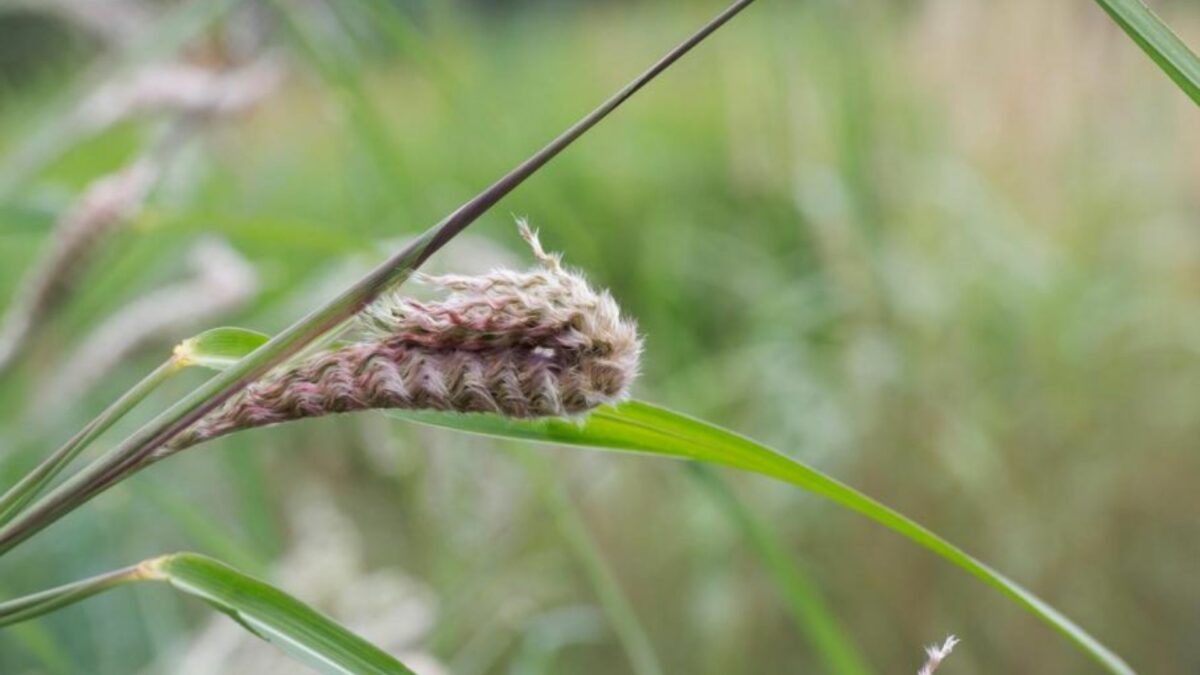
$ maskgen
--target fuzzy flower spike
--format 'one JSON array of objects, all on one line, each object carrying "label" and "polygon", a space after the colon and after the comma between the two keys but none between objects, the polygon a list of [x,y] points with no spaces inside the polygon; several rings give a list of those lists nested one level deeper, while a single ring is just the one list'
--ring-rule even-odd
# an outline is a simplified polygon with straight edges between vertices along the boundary
[{"label": "fuzzy flower spike", "polygon": [[428,303],[396,295],[382,299],[361,314],[355,341],[278,368],[182,433],[165,448],[161,456],[234,431],[334,413],[385,408],[494,413],[517,418],[581,415],[600,405],[622,400],[637,373],[641,344],[634,321],[623,317],[609,292],[593,290],[582,276],[563,267],[557,255],[547,254],[525,221],[517,224],[541,266],[525,273],[499,269],[481,276],[418,276],[418,281],[448,292],[444,299]]}]

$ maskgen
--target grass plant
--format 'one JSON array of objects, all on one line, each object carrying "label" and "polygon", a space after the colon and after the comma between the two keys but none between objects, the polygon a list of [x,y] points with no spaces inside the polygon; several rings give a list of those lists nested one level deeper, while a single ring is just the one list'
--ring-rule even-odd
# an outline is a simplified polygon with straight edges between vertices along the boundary
[{"label": "grass plant", "polygon": [[[835,410],[875,417],[879,427],[910,441],[927,433],[972,440],[989,412],[947,420],[928,411],[942,405],[986,407],[990,399],[910,401],[901,381],[905,352],[929,344],[922,336],[885,337],[891,321],[943,331],[936,319],[922,323],[911,317],[945,312],[947,289],[893,297],[888,281],[903,273],[921,276],[913,254],[886,227],[889,209],[906,198],[887,193],[875,141],[887,124],[909,124],[921,134],[918,120],[876,118],[872,95],[908,99],[886,88],[887,73],[873,73],[865,64],[886,65],[884,44],[858,51],[808,30],[826,64],[787,92],[773,85],[756,90],[773,105],[802,110],[813,105],[804,91],[830,87],[840,93],[816,118],[828,117],[833,132],[817,141],[795,129],[746,132],[761,127],[764,111],[735,95],[715,95],[689,103],[687,116],[662,118],[656,109],[629,112],[638,131],[632,145],[605,148],[604,165],[593,167],[565,156],[528,201],[539,216],[576,230],[570,251],[579,261],[606,262],[613,292],[596,288],[547,252],[533,233],[521,227],[541,267],[525,272],[430,275],[423,279],[448,293],[437,301],[397,293],[439,251],[754,1],[737,0],[594,110],[508,172],[502,171],[504,151],[479,140],[507,133],[511,144],[533,145],[553,111],[554,100],[527,113],[520,126],[485,125],[463,108],[475,79],[483,91],[511,101],[529,94],[462,66],[472,48],[489,55],[488,62],[513,63],[528,52],[505,53],[517,40],[481,45],[428,43],[399,9],[330,3],[327,15],[309,6],[266,2],[251,11],[269,12],[285,41],[318,77],[291,92],[311,97],[314,85],[326,89],[337,122],[353,146],[346,185],[363,177],[355,203],[321,202],[329,193],[301,195],[309,215],[327,208],[364,237],[303,221],[283,210],[272,216],[245,217],[227,207],[171,211],[169,194],[159,200],[150,189],[170,193],[170,170],[203,121],[215,136],[223,123],[217,117],[247,109],[257,90],[276,87],[278,71],[228,95],[223,78],[173,66],[171,79],[193,83],[189,96],[127,97],[97,121],[68,111],[74,103],[85,114],[106,87],[239,10],[239,3],[190,3],[162,11],[152,39],[122,48],[102,76],[79,79],[69,101],[34,133],[21,133],[0,161],[0,217],[42,222],[22,190],[45,174],[74,171],[79,186],[92,185],[73,209],[61,210],[56,244],[32,275],[12,275],[7,341],[0,345],[0,395],[15,398],[42,378],[40,359],[65,352],[51,338],[63,329],[119,315],[117,292],[130,279],[144,279],[143,269],[168,263],[165,240],[211,229],[233,237],[252,250],[256,241],[279,260],[291,258],[264,295],[277,308],[292,291],[306,314],[286,327],[261,332],[231,326],[204,331],[146,365],[139,380],[111,397],[90,422],[81,409],[78,430],[50,454],[38,433],[11,435],[0,474],[0,563],[24,573],[6,577],[4,592],[45,583],[26,556],[55,532],[89,554],[52,570],[84,579],[0,603],[2,634],[48,672],[76,672],[80,654],[58,653],[43,623],[23,624],[131,601],[118,587],[154,580],[207,602],[243,628],[318,671],[339,673],[412,673],[396,655],[269,583],[197,553],[161,555],[127,567],[117,537],[146,536],[158,545],[152,529],[106,520],[91,533],[70,529],[74,518],[102,505],[90,502],[178,451],[221,438],[220,444],[268,445],[284,429],[251,431],[264,426],[346,429],[352,420],[299,421],[331,414],[390,408],[387,418],[414,422],[406,437],[450,447],[454,442],[427,426],[504,440],[571,551],[622,652],[621,666],[641,675],[668,673],[695,656],[668,649],[659,640],[670,633],[637,601],[635,582],[617,583],[616,554],[563,488],[562,477],[527,442],[633,453],[685,461],[701,500],[727,517],[726,528],[757,558],[817,664],[839,673],[873,673],[879,648],[844,627],[863,618],[827,598],[807,564],[790,554],[784,523],[765,520],[739,498],[713,466],[754,475],[743,480],[793,508],[823,508],[796,495],[800,491],[866,517],[999,592],[1011,605],[1040,620],[1091,661],[1091,665],[1119,675],[1135,671],[1120,655],[1129,641],[1111,644],[1090,633],[1082,626],[1099,620],[1096,605],[1079,624],[1014,578],[1030,579],[1031,588],[1055,588],[1048,580],[1074,574],[1041,567],[1017,555],[993,566],[982,561],[1000,552],[975,541],[960,547],[901,511],[920,512],[922,520],[933,516],[919,499],[891,492],[868,470],[862,491],[834,477],[841,466],[772,447],[791,447],[789,434],[770,436],[771,444],[628,396],[638,371],[647,381],[669,373],[698,409],[739,411],[739,395],[750,390],[788,393],[748,400],[745,419],[773,419],[811,439],[820,431],[802,423],[840,419]],[[159,505],[175,504],[173,522],[231,558],[256,568],[279,542],[266,492],[287,470],[266,471],[246,459],[249,448],[219,468],[244,512],[243,532],[180,513],[176,496],[156,492]],[[1140,0],[1096,0],[1121,28],[1192,101],[1200,103],[1200,59]],[[743,229],[707,233],[694,247],[671,239],[683,231],[658,231],[637,225],[642,218],[665,219],[663,154],[645,148],[677,148],[690,155],[672,158],[672,176],[718,215]],[[980,338],[1008,356],[987,364],[1040,358],[1022,353],[1022,327],[978,308],[1021,304],[979,280],[963,288],[957,313]],[[369,235],[395,235],[395,225],[443,208],[443,198],[408,184],[428,171],[444,171],[448,184],[471,184],[481,175],[502,175],[455,210],[380,261]],[[425,65],[437,80],[413,97],[426,107],[398,105],[378,95],[378,84],[363,73],[373,50],[396,50]],[[732,30],[709,47],[724,50],[721,68],[683,71],[674,86],[733,91],[733,82],[767,76],[768,65],[750,63],[763,49],[745,49]],[[1029,469],[982,449],[945,461],[969,481],[997,490]],[[872,373],[839,395],[840,402],[819,384],[833,362],[820,346],[838,340],[837,326],[857,326],[845,370]],[[421,135],[393,131],[392,110],[399,119],[432,126],[444,117],[462,126],[459,150],[469,150],[471,162],[429,150]],[[338,294],[303,288],[297,269],[323,258],[332,247],[357,267]],[[913,207],[924,217],[936,209],[975,209],[1005,198],[971,183],[970,172],[933,166],[913,170],[952,174],[961,203]],[[129,666],[109,626],[96,622],[97,673]],[[121,136],[140,116],[165,112],[168,133],[145,154],[146,143]],[[514,620],[469,594],[461,601],[478,636]],[[281,150],[284,164],[318,165],[338,152],[315,140]],[[756,217],[768,223],[781,211],[799,212],[812,231],[800,236],[786,228],[750,233]],[[763,255],[780,259],[769,264],[740,266],[734,274],[707,274],[704,266],[726,259],[752,260]],[[793,138],[801,155],[822,158],[779,172],[782,138]],[[1033,286],[1046,283],[1046,266],[1021,254],[1013,266]],[[1027,391],[1028,382],[1009,369],[987,373],[991,388]],[[545,82],[564,75],[548,55],[566,47],[549,42],[535,55]],[[1064,435],[1090,417],[1056,404],[1054,426]],[[794,286],[783,282],[792,269],[819,270],[829,278],[821,284]],[[815,25],[844,10],[817,3],[795,14]],[[626,69],[621,53],[592,64],[599,81]],[[92,168],[86,159],[111,142],[122,161]],[[958,641],[930,648],[923,673],[932,673]],[[406,477],[412,468],[391,467],[405,493],[432,495]],[[1004,233],[972,231],[957,246],[1000,241]],[[634,171],[643,179],[621,195],[605,186]],[[420,17],[429,27],[459,20],[439,7]],[[1018,501],[1006,512],[988,511],[974,517],[987,523],[1024,513]],[[612,228],[580,226],[590,211],[612,216]],[[423,540],[457,544],[439,520]],[[1058,357],[1044,357],[1066,381],[1080,373]],[[469,569],[444,550],[429,568]],[[731,129],[728,144],[715,146],[708,137],[715,123]],[[1081,355],[1102,338],[1059,334],[1060,341],[1075,340]],[[958,635],[980,627],[982,611],[963,612],[973,625],[953,628]],[[742,196],[722,204],[711,196],[719,188]],[[153,221],[166,235],[139,233],[139,223]],[[1060,318],[1065,313],[1052,297],[1043,310]],[[716,163],[729,168],[719,179],[702,169]],[[488,478],[473,458],[466,475]],[[834,544],[858,531],[839,525]],[[113,437],[110,449],[97,456],[88,451]],[[640,545],[638,560],[666,540]],[[744,199],[759,209],[752,215],[735,208]],[[944,423],[932,432],[921,426],[920,418]],[[870,23],[845,22],[870,36]],[[369,426],[353,427],[374,446]],[[370,484],[346,498],[369,498]],[[798,348],[792,328],[810,337]],[[772,83],[801,76],[774,72]],[[279,167],[241,167],[268,175]],[[1113,635],[1111,620],[1095,635]],[[486,658],[461,658],[458,663],[486,663]],[[955,499],[972,504],[967,487]],[[618,309],[616,297],[638,298]],[[989,643],[971,635],[967,647]]]}]

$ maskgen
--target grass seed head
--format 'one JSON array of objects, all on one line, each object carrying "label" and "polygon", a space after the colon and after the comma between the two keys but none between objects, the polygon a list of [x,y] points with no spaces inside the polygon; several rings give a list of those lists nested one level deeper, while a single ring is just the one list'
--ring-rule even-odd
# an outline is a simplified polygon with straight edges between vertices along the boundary
[{"label": "grass seed head", "polygon": [[264,57],[247,64],[222,71],[184,63],[153,64],[136,71],[129,76],[102,87],[80,106],[79,121],[86,129],[101,129],[128,118],[159,113],[169,113],[212,117],[235,114],[249,108],[277,88],[283,77],[283,70],[280,62],[268,57]]},{"label": "grass seed head", "polygon": [[160,173],[159,164],[147,158],[143,158],[116,172],[99,178],[89,185],[71,209],[67,211],[56,226],[50,248],[21,285],[18,296],[5,314],[0,334],[0,369],[13,360],[40,325],[72,292],[94,254],[113,233],[139,212]]},{"label": "grass seed head", "polygon": [[176,438],[167,451],[180,449],[233,431],[333,413],[382,408],[494,413],[517,418],[578,415],[624,398],[637,373],[642,343],[634,322],[624,317],[610,293],[594,290],[579,273],[563,268],[558,256],[547,254],[524,221],[519,228],[541,264],[525,273],[499,269],[480,276],[420,276],[420,281],[447,292],[442,300],[423,302],[393,294],[362,312],[351,343],[313,355],[271,373]]},{"label": "grass seed head", "polygon": [[959,643],[959,639],[953,635],[949,635],[942,645],[931,645],[926,648],[927,661],[919,671],[917,675],[932,675],[946,658],[951,654],[955,646]]}]

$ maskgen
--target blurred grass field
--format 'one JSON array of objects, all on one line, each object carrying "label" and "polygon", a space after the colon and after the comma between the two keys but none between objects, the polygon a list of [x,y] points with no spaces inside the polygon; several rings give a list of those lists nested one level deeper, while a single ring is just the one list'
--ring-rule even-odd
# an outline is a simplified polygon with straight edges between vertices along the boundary
[{"label": "blurred grass field", "polygon": [[[438,269],[463,271],[531,261],[511,221],[520,214],[639,321],[648,345],[635,395],[732,428],[803,459],[920,521],[1058,606],[1144,673],[1190,673],[1200,669],[1200,586],[1192,579],[1200,554],[1200,388],[1200,114],[1091,2],[763,0],[511,197],[434,260]],[[66,408],[44,415],[29,402],[69,351],[116,308],[183,274],[185,252],[201,234],[216,233],[254,264],[262,286],[255,302],[217,322],[276,332],[522,159],[721,7],[721,2],[452,3],[279,2],[260,7],[289,75],[280,89],[248,114],[211,126],[187,146],[133,228],[107,247],[80,292],[0,388],[0,475],[8,483],[163,359],[187,330],[140,351]],[[8,597],[178,549],[200,550],[269,577],[291,569],[289,592],[316,597],[314,577],[336,590],[371,572],[401,573],[427,600],[422,630],[383,622],[384,633],[414,632],[413,644],[458,674],[627,672],[630,668],[586,574],[529,467],[501,443],[413,427],[377,414],[241,433],[153,468],[64,520],[5,560],[0,593]],[[538,447],[628,597],[666,673],[824,673],[812,645],[731,515],[679,463]],[[863,660],[878,672],[916,672],[923,646],[952,633],[964,639],[944,673],[1091,673],[1094,666],[1050,630],[974,579],[870,522],[766,479],[721,474],[810,577]],[[0,673],[174,673],[211,620],[205,609],[150,588],[103,597],[0,634]],[[25,11],[0,14],[0,174],[79,100],[81,86],[119,61],[91,39]],[[0,298],[10,297],[60,212],[89,180],[136,157],[158,127],[153,120],[126,123],[75,144],[17,183],[0,201]],[[1200,7],[1179,1],[1155,6],[1191,45],[1200,42]],[[200,381],[189,375],[119,426],[111,441]],[[350,563],[298,545],[325,529],[354,554]],[[138,37],[147,45],[203,15],[166,6],[179,20]],[[205,31],[233,30],[238,13]]]}]

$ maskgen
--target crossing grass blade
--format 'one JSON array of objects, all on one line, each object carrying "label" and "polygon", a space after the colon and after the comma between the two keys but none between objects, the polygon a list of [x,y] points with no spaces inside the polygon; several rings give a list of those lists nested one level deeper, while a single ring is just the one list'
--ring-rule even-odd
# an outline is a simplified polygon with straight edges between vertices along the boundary
[{"label": "crossing grass blade", "polygon": [[884,525],[989,584],[1059,632],[1108,671],[1120,675],[1132,675],[1133,671],[1121,658],[1057,610],[1026,589],[909,518],[813,468],[747,438],[699,420],[640,401],[630,401],[618,406],[599,408],[582,421],[560,419],[516,420],[492,415],[396,411],[388,414],[410,421],[486,435],[548,443],[650,454],[732,467],[779,479],[827,498]]},{"label": "crossing grass blade", "polygon": [[1200,58],[1141,0],[1095,0],[1109,15],[1178,86],[1196,103],[1200,106]]},{"label": "crossing grass blade", "polygon": [[542,495],[547,510],[554,520],[563,538],[575,553],[630,661],[630,672],[634,675],[662,675],[663,671],[648,635],[629,599],[605,559],[600,547],[590,533],[582,515],[547,462],[525,448],[514,448],[513,455],[525,468]]},{"label": "crossing grass blade", "polygon": [[772,577],[784,603],[798,627],[807,638],[829,671],[845,675],[868,675],[873,672],[839,622],[832,608],[828,606],[815,582],[791,556],[776,532],[744,503],[712,468],[704,464],[694,463],[688,466],[696,481],[734,524],[761,560],[764,567]]},{"label": "crossing grass blade", "polygon": [[31,501],[50,484],[94,441],[132,410],[164,382],[184,368],[198,367],[219,371],[230,366],[269,340],[268,336],[242,328],[223,327],[211,329],[181,342],[167,360],[119,398],[66,443],[48,457],[16,484],[0,495],[0,526],[10,521]]}]

